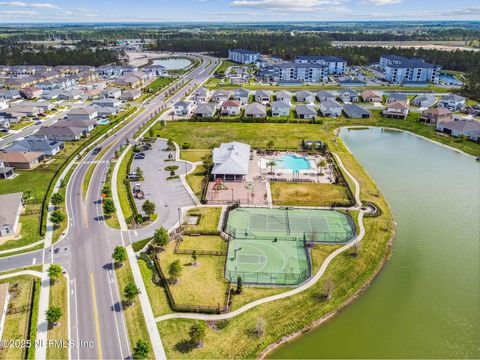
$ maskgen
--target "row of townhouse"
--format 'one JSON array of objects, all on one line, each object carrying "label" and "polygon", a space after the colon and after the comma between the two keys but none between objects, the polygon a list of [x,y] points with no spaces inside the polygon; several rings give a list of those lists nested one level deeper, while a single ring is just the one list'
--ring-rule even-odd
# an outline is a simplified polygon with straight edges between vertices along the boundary
[{"label": "row of townhouse", "polygon": [[14,65],[12,66],[0,65],[0,75],[3,76],[17,77],[28,76],[33,76],[37,74],[44,73],[57,72],[66,75],[71,75],[86,71],[92,72],[95,71],[95,67],[87,65],[59,65],[54,67],[45,65]]},{"label": "row of townhouse", "polygon": [[407,58],[402,56],[392,55],[385,55],[380,57],[379,66],[383,71],[386,80],[393,83],[405,83],[414,82],[412,83],[425,82],[438,83],[440,79],[441,66],[428,63],[425,60],[417,58]]}]

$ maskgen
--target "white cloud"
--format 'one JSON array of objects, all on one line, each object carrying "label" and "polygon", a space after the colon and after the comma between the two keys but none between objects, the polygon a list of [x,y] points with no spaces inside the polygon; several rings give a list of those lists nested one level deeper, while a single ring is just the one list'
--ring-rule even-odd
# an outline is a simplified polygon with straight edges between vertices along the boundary
[{"label": "white cloud", "polygon": [[381,6],[386,5],[396,4],[401,2],[403,0],[365,0],[361,2],[363,3],[361,4],[368,4]]},{"label": "white cloud", "polygon": [[232,6],[239,7],[261,9],[272,11],[302,11],[315,10],[322,6],[329,5],[336,5],[340,4],[344,2],[344,0],[298,0],[294,1],[290,0],[234,0],[231,4]]},{"label": "white cloud", "polygon": [[33,11],[22,11],[7,10],[3,11],[0,11],[0,14],[5,15],[25,15],[32,16],[37,15],[37,13]]},{"label": "white cloud", "polygon": [[27,8],[44,9],[60,9],[60,7],[51,3],[30,3],[15,1],[13,2],[0,2],[0,6],[11,7]]}]

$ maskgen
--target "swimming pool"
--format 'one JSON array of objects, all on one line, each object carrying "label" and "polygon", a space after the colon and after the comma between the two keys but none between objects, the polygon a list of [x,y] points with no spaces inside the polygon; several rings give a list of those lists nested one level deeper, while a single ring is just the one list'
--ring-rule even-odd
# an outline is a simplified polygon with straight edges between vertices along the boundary
[{"label": "swimming pool", "polygon": [[305,159],[305,158],[294,155],[284,155],[280,160],[276,160],[276,168],[289,169],[296,172],[296,171],[305,170],[311,169],[311,165],[309,160]]},{"label": "swimming pool", "polygon": [[110,123],[110,120],[106,119],[100,119],[102,120],[98,120],[97,123],[100,125],[106,125]]}]

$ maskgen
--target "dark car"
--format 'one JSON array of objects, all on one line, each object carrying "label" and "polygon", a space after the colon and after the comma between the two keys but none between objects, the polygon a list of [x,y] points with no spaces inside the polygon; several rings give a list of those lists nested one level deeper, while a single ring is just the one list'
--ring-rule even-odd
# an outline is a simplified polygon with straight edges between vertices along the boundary
[{"label": "dark car", "polygon": [[142,161],[145,157],[145,154],[143,153],[138,153],[134,155],[134,159],[142,159]]}]

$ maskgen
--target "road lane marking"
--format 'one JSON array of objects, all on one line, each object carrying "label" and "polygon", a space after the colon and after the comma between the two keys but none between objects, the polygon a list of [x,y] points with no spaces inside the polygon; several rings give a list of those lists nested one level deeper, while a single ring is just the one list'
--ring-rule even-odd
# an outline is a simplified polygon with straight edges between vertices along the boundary
[{"label": "road lane marking", "polygon": [[36,258],[37,257],[33,258],[32,263],[32,265],[35,265],[36,263]]},{"label": "road lane marking", "polygon": [[78,309],[77,298],[76,283],[76,279],[73,279],[74,284],[73,288],[74,292],[75,314],[76,334],[76,345],[75,345],[77,349],[77,359],[79,360],[80,358],[79,334],[78,317]]},{"label": "road lane marking", "polygon": [[[117,320],[117,315],[115,309],[115,303],[112,290],[111,285],[108,285],[110,293],[111,301],[113,307],[114,315],[115,326],[116,328],[119,345],[121,354],[121,358],[124,359],[123,351],[122,346],[122,342],[120,337],[120,333]],[[112,273],[112,269],[107,272],[107,278],[109,283],[111,284],[115,284],[115,280],[113,276],[110,279],[110,274]],[[121,308],[121,304],[119,299],[119,304],[117,305]],[[120,311],[120,316],[122,316],[122,311]],[[112,263],[112,267],[116,265]]]},{"label": "road lane marking", "polygon": [[92,294],[93,307],[95,324],[96,334],[98,346],[98,359],[102,359],[103,358],[100,334],[100,330],[98,316],[96,301],[96,296],[93,273],[90,273],[90,279]]}]

